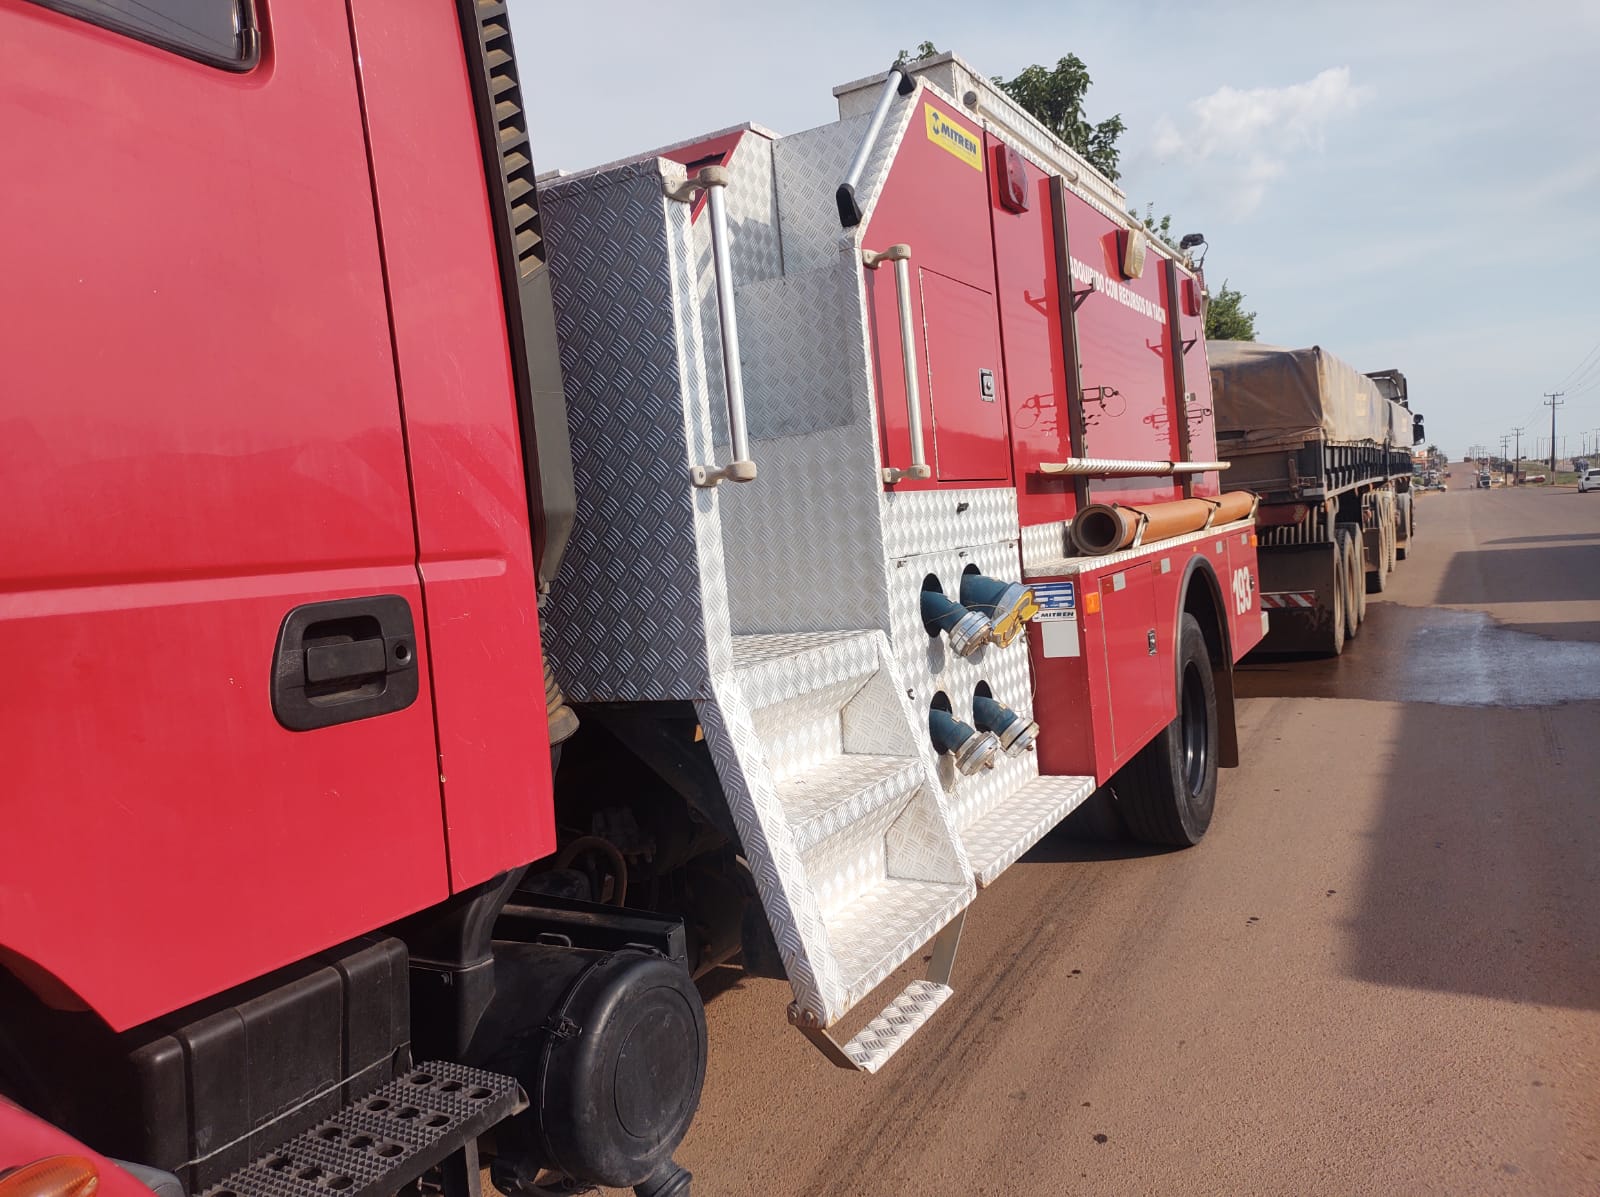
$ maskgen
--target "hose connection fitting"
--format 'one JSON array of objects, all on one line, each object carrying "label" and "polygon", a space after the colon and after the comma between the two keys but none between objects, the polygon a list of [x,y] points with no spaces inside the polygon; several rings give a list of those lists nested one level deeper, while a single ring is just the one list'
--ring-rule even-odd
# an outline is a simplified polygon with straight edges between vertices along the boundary
[{"label": "hose connection fitting", "polygon": [[1010,756],[1020,756],[1034,749],[1040,729],[1036,722],[1026,719],[1010,708],[990,697],[979,695],[973,701],[974,722],[979,730],[993,733],[997,737],[1000,749]]},{"label": "hose connection fitting", "polygon": [[972,610],[949,598],[939,590],[925,588],[921,593],[921,616],[930,636],[943,632],[948,638],[950,648],[960,656],[969,656],[989,642],[993,631],[991,622],[985,614]]},{"label": "hose connection fitting", "polygon": [[986,616],[993,626],[992,639],[1002,648],[1009,646],[1021,632],[1024,624],[1039,611],[1031,588],[1016,582],[1006,582],[975,573],[966,573],[961,578],[960,597],[963,605]]},{"label": "hose connection fitting", "polygon": [[962,775],[970,776],[986,768],[993,768],[1000,743],[992,732],[978,731],[970,725],[955,718],[951,712],[933,706],[929,712],[929,730],[934,747],[942,755],[951,755],[958,770]]}]

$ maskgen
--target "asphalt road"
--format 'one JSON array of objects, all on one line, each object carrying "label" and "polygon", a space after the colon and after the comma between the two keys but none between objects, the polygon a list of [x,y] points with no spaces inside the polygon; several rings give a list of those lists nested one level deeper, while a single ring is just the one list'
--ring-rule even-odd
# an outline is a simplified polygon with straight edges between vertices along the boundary
[{"label": "asphalt road", "polygon": [[1421,499],[1416,546],[1341,659],[1248,665],[1241,682],[1243,768],[1223,773],[1217,820],[1202,847],[1181,853],[1085,846],[1053,834],[979,898],[968,919],[950,1002],[877,1078],[837,1072],[783,1022],[787,986],[730,974],[707,990],[712,1049],[704,1107],[678,1158],[696,1173],[696,1194],[1600,1194],[1600,498],[1570,489],[1433,493]]}]

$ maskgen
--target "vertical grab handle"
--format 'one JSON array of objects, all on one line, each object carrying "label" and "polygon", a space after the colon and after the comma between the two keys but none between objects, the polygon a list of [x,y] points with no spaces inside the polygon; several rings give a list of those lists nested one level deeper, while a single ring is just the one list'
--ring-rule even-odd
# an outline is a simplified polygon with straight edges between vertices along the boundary
[{"label": "vertical grab handle", "polygon": [[895,277],[911,456],[910,468],[883,467],[882,474],[884,482],[890,484],[906,479],[926,480],[933,476],[927,461],[924,441],[914,323],[911,304],[910,262],[912,249],[907,244],[897,244],[882,252],[863,251],[862,258],[866,268],[876,270],[884,261],[893,263]]},{"label": "vertical grab handle", "polygon": [[722,466],[691,466],[691,479],[696,487],[714,487],[723,481],[748,482],[757,478],[757,466],[750,458],[745,399],[742,383],[739,339],[732,270],[730,240],[725,203],[725,189],[731,178],[724,166],[706,166],[680,186],[667,188],[668,197],[683,202],[691,201],[697,192],[705,191],[707,200],[728,420],[733,460]]},{"label": "vertical grab handle", "polygon": [[844,179],[837,188],[836,199],[842,228],[852,228],[860,224],[863,215],[855,197],[855,188],[859,185],[872,149],[877,141],[895,94],[908,95],[914,90],[915,81],[900,63],[891,66],[871,116],[867,130],[848,168]]}]

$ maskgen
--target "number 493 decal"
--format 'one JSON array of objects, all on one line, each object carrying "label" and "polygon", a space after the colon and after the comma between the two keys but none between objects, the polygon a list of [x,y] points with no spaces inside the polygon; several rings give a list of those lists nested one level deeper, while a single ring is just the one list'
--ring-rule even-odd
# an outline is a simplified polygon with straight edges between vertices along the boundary
[{"label": "number 493 decal", "polygon": [[1253,605],[1254,589],[1254,579],[1248,567],[1240,567],[1233,572],[1231,586],[1235,613],[1241,615],[1250,611]]}]

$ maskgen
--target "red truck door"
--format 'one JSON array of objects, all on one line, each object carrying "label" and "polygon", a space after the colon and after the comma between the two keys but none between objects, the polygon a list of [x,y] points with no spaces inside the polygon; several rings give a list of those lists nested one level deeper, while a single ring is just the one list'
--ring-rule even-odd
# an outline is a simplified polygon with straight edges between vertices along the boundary
[{"label": "red truck door", "polygon": [[[0,745],[5,757],[6,866],[0,873],[0,965],[30,958],[123,1028],[445,897],[447,877],[429,668],[406,462],[351,36],[344,4],[275,4],[265,53],[250,69],[226,70],[38,6],[0,0],[0,86],[5,90],[7,182],[0,192],[7,264],[0,274],[0,541]],[[312,648],[298,685],[391,694],[357,719],[294,731],[272,693],[280,635],[295,612]]]}]

